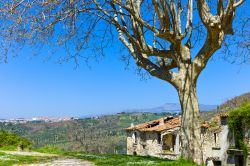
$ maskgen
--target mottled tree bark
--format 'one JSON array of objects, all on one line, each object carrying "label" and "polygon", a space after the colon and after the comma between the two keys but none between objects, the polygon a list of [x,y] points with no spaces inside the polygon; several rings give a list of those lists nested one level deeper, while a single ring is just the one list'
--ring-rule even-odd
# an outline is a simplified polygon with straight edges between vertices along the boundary
[{"label": "mottled tree bark", "polygon": [[182,154],[183,157],[187,159],[193,160],[195,162],[199,164],[203,163],[202,159],[202,155],[200,135],[200,113],[198,101],[196,93],[196,83],[191,80],[190,81],[190,76],[187,71],[187,74],[185,78],[185,82],[182,88],[178,90],[179,98],[182,110],[181,134]]}]

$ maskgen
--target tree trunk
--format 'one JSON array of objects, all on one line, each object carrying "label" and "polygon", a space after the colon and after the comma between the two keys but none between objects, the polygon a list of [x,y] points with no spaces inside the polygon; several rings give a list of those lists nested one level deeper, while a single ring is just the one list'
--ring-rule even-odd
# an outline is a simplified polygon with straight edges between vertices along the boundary
[{"label": "tree trunk", "polygon": [[189,77],[191,76],[187,74],[183,77],[185,78],[183,82],[182,88],[178,91],[180,102],[182,110],[182,117],[181,134],[182,156],[186,159],[190,159],[196,163],[201,164],[203,163],[200,134],[200,113],[198,101],[196,93],[196,81],[191,81],[193,80]]}]

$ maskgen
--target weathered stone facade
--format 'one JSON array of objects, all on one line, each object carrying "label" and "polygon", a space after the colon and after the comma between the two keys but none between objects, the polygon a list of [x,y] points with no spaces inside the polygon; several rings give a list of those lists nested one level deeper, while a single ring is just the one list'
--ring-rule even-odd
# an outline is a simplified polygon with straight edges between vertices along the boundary
[{"label": "weathered stone facade", "polygon": [[[168,117],[138,125],[136,126],[132,126],[126,129],[127,133],[127,154],[131,155],[150,156],[160,157],[174,160],[179,158],[181,150],[180,127],[180,118],[170,118]],[[227,123],[226,117],[222,117],[216,117],[218,122],[216,126],[210,126],[206,124],[201,125],[201,134],[200,138],[202,143],[203,160],[206,165],[211,166],[216,166],[220,165],[225,166],[246,166],[248,161],[244,159],[242,150],[230,149],[230,147],[234,146],[234,140],[233,135],[228,128]],[[246,141],[250,148],[249,139],[250,133],[246,133]]]},{"label": "weathered stone facade", "polygon": [[[171,159],[176,159],[178,158],[180,153],[178,148],[180,144],[179,139],[179,127],[175,130],[177,131],[176,136],[175,142],[176,143],[172,144],[172,138],[168,140],[169,139],[164,139],[166,135],[170,135],[169,133],[161,132],[163,133],[151,132],[140,132],[136,131],[127,133],[127,154],[131,155],[150,156],[161,157]],[[164,146],[165,146],[167,147],[165,149]],[[171,145],[170,146],[166,146],[167,145]],[[173,134],[172,132],[171,135]]]},{"label": "weathered stone facade", "polygon": [[228,137],[230,137],[230,133],[228,129],[228,126],[224,125],[226,126],[220,126],[219,128],[215,129],[206,129],[206,131],[203,131],[201,135],[203,152],[203,160],[206,165],[211,166],[221,163],[221,165],[227,165],[228,163],[227,158],[228,160],[228,156],[227,151],[229,148],[230,143],[232,140],[233,139]]},{"label": "weathered stone facade", "polygon": [[131,154],[146,156],[158,156],[158,154],[160,154],[162,149],[157,139],[158,138],[158,134],[153,132],[149,133],[134,131],[136,132],[130,132],[129,131],[127,139],[128,145],[127,153],[133,155]]},{"label": "weathered stone facade", "polygon": [[127,129],[127,154],[131,155],[152,156],[166,158],[171,159],[175,159],[179,158],[180,154],[180,119],[178,118],[172,118],[167,117],[169,118],[165,118],[154,121],[136,126],[133,127],[133,126]]}]

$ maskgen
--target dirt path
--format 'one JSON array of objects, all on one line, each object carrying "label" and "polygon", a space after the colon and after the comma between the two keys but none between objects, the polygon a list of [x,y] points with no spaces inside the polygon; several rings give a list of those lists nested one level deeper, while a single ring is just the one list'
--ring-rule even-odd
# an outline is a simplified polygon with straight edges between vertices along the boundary
[{"label": "dirt path", "polygon": [[87,161],[82,160],[78,159],[72,159],[68,158],[70,159],[57,159],[47,163],[34,164],[30,164],[20,165],[23,166],[95,166],[94,164]]},{"label": "dirt path", "polygon": [[45,156],[50,157],[55,157],[59,155],[54,154],[50,154],[35,152],[31,152],[27,151],[29,152],[23,151],[6,151],[0,150],[0,152],[6,153],[7,154],[16,155],[31,156],[39,156],[44,157],[42,156],[47,157]]},{"label": "dirt path", "polygon": [[[49,154],[36,152],[32,152],[14,151],[4,151],[0,150],[0,152],[3,152],[7,154],[15,155],[32,156],[39,156],[46,157],[44,156],[50,157],[53,159],[49,162],[44,163],[30,164],[18,164],[18,166],[95,166],[95,164],[91,163],[91,162],[79,159],[71,158],[64,158],[54,154]],[[55,159],[52,158],[55,157]]]}]

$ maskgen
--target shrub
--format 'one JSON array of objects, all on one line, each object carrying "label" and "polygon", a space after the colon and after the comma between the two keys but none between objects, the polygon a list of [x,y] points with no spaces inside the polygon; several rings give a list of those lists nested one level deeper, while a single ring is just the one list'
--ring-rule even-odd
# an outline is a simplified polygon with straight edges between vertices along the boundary
[{"label": "shrub", "polygon": [[3,147],[8,147],[6,146],[13,147],[20,147],[22,149],[29,148],[33,145],[32,144],[28,139],[20,137],[19,135],[5,131],[6,130],[0,130],[0,145],[1,149]]},{"label": "shrub", "polygon": [[248,151],[247,147],[244,141],[244,137],[245,133],[250,127],[250,104],[248,103],[247,103],[236,109],[229,112],[229,118],[228,125],[229,123],[229,128],[233,131],[235,139],[235,148],[237,148],[243,150],[245,155],[247,155]]}]

